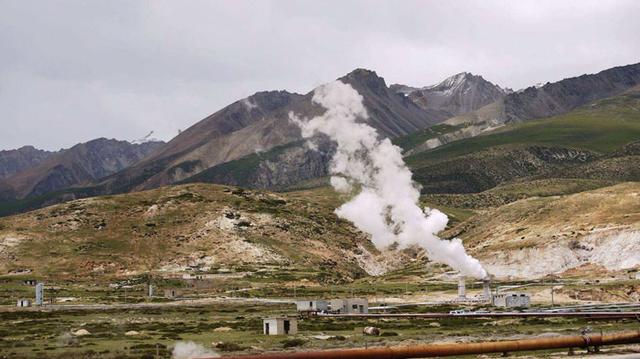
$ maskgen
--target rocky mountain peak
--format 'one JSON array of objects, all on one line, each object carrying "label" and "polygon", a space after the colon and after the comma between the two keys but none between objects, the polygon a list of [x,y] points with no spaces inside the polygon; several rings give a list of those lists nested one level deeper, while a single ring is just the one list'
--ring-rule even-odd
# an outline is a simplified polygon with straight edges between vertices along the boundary
[{"label": "rocky mountain peak", "polygon": [[339,79],[344,82],[352,85],[355,89],[362,87],[366,88],[370,90],[374,93],[378,95],[383,94],[387,92],[388,88],[385,81],[382,77],[378,76],[376,72],[368,69],[358,68],[341,78]]},{"label": "rocky mountain peak", "polygon": [[437,84],[420,88],[414,88],[402,85],[393,85],[392,87],[395,91],[406,95],[419,106],[425,109],[440,111],[450,117],[472,111],[500,99],[505,96],[506,91],[494,84],[486,80],[481,76],[466,72],[462,72],[449,77]]}]

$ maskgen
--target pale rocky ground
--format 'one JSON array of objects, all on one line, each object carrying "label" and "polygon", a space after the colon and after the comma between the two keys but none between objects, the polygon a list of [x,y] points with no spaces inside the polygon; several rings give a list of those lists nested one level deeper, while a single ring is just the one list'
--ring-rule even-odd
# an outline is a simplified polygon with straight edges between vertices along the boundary
[{"label": "pale rocky ground", "polygon": [[596,190],[563,196],[529,198],[505,205],[473,217],[456,228],[472,254],[477,256],[491,274],[498,278],[516,278],[533,279],[553,275],[581,275],[587,277],[604,273],[630,275],[640,267],[640,183],[635,182],[617,185]]}]

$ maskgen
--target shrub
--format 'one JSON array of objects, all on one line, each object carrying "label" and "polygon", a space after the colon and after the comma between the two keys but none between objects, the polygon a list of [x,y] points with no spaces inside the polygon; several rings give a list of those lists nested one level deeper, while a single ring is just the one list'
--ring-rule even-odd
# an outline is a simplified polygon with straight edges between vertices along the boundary
[{"label": "shrub", "polygon": [[283,346],[283,348],[287,348],[296,347],[304,345],[307,341],[303,339],[298,338],[294,338],[292,339],[286,339],[281,342]]}]

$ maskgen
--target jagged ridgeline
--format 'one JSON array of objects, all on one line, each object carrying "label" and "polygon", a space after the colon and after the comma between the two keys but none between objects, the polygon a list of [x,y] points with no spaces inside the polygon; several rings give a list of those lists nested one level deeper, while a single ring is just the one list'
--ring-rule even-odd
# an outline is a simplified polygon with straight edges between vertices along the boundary
[{"label": "jagged ridgeline", "polygon": [[[637,139],[637,87],[640,82],[640,63],[610,69],[518,91],[503,89],[479,76],[466,73],[455,75],[435,85],[417,87],[389,85],[373,71],[358,69],[340,78],[361,94],[369,116],[368,122],[382,136],[390,138],[402,148],[417,181],[423,185],[423,193],[477,193],[505,184],[553,177],[589,180],[607,179],[617,181],[638,179],[634,143]],[[278,90],[257,93],[223,108],[184,131],[169,142],[115,164],[108,163],[108,171],[98,171],[86,166],[84,154],[53,163],[60,154],[32,153],[33,160],[14,161],[15,165],[3,167],[8,177],[0,180],[0,215],[16,213],[71,199],[151,189],[172,184],[201,182],[226,184],[281,191],[327,185],[328,164],[336,145],[328,141],[320,141],[317,150],[309,149],[301,138],[299,129],[289,121],[288,114],[292,112],[305,117],[313,117],[323,110],[311,102],[312,92],[302,95]]]}]

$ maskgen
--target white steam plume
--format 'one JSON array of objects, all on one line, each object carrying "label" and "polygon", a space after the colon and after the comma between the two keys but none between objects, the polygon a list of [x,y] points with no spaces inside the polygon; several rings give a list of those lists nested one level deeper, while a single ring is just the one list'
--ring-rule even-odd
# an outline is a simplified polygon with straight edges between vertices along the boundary
[{"label": "white steam plume", "polygon": [[172,354],[172,359],[185,359],[208,358],[217,358],[221,356],[217,353],[208,349],[203,346],[191,341],[186,341],[184,342],[177,342],[174,346]]},{"label": "white steam plume", "polygon": [[466,275],[483,279],[487,274],[478,260],[467,254],[460,239],[442,240],[436,234],[445,229],[448,219],[446,215],[436,209],[421,209],[418,204],[420,191],[412,180],[412,174],[403,161],[400,148],[392,144],[389,139],[380,139],[375,129],[364,123],[356,121],[368,117],[361,95],[349,85],[336,81],[319,87],[314,90],[313,102],[327,109],[323,115],[308,119],[301,119],[290,113],[290,119],[300,127],[304,138],[309,138],[317,134],[325,134],[337,143],[337,150],[332,160],[330,170],[332,174],[331,183],[336,190],[342,192],[349,192],[355,189],[361,190],[353,199],[336,209],[336,215],[351,221],[361,230],[371,235],[373,243],[380,249],[397,242],[400,248],[405,248],[411,245],[418,245],[426,250],[428,257],[435,261],[446,264]]}]

